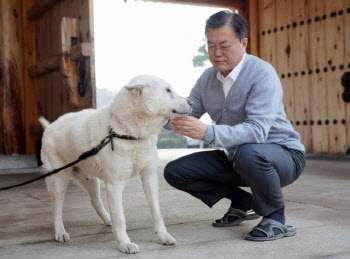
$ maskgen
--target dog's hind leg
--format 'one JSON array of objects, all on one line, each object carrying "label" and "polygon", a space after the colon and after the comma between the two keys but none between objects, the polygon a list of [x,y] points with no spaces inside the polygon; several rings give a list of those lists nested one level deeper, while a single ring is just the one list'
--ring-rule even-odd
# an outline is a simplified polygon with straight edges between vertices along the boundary
[{"label": "dog's hind leg", "polygon": [[46,179],[47,188],[51,198],[53,206],[54,225],[55,229],[55,240],[59,242],[65,242],[70,239],[69,234],[66,232],[63,224],[62,213],[64,197],[70,177],[70,174],[64,171],[58,173],[47,178]]},{"label": "dog's hind leg", "polygon": [[88,178],[82,174],[78,172],[76,172],[73,168],[73,176],[84,188],[89,194],[91,201],[91,203],[96,212],[106,225],[111,225],[111,221],[109,213],[105,209],[100,196],[100,183],[99,179],[94,177]]}]

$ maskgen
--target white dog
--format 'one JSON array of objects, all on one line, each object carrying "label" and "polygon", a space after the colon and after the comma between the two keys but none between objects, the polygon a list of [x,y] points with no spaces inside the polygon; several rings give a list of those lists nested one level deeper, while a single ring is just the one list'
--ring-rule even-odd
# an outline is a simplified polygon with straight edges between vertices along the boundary
[{"label": "white dog", "polygon": [[[92,205],[106,225],[112,225],[113,232],[117,242],[117,246],[120,251],[127,253],[135,253],[139,251],[137,245],[131,242],[126,232],[126,226],[122,203],[122,194],[126,180],[138,174],[141,176],[143,188],[149,204],[156,234],[160,243],[166,245],[173,245],[176,241],[167,231],[160,211],[158,195],[157,162],[157,135],[170,116],[181,116],[189,114],[191,109],[191,101],[176,94],[167,82],[152,76],[143,75],[135,78],[118,93],[111,104],[99,109],[88,109],[63,115],[50,125],[43,117],[39,119],[45,128],[42,143],[41,157],[45,167],[49,171],[63,166],[75,160],[84,152],[98,145],[108,134],[109,126],[117,134],[130,136],[140,139],[132,140],[113,138],[114,152],[108,143],[98,154],[87,159],[74,166],[47,178],[46,182],[53,204],[55,239],[60,242],[67,242],[70,238],[64,227],[62,217],[62,209],[65,191],[71,177],[78,181],[89,193]],[[100,198],[100,186],[98,178],[105,182],[110,216],[105,209]]]}]

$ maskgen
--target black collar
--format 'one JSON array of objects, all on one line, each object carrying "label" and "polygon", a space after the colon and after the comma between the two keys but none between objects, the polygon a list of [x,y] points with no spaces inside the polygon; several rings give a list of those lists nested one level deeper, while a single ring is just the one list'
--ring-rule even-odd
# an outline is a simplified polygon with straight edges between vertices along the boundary
[{"label": "black collar", "polygon": [[132,137],[134,136],[124,135],[120,135],[114,132],[112,128],[112,127],[109,126],[109,133],[108,137],[110,140],[112,148],[112,150],[114,150],[113,139],[114,137],[117,138],[128,140],[137,140],[141,138]]}]

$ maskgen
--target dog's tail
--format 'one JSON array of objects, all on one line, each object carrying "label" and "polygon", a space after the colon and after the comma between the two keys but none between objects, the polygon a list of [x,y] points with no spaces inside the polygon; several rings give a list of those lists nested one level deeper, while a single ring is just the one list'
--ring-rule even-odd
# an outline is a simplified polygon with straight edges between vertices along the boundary
[{"label": "dog's tail", "polygon": [[50,122],[46,119],[44,117],[40,116],[38,119],[38,120],[44,129],[46,129],[50,124]]}]

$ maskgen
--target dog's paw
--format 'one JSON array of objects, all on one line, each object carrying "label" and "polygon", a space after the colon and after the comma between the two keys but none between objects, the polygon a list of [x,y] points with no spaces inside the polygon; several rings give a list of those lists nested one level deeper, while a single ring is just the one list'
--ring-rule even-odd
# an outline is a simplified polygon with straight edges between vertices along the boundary
[{"label": "dog's paw", "polygon": [[105,225],[110,226],[112,225],[111,219],[109,215],[107,216],[109,217],[105,217],[103,220]]},{"label": "dog's paw", "polygon": [[132,242],[128,243],[119,244],[119,246],[118,246],[120,251],[126,253],[130,254],[134,254],[139,252],[139,250],[138,246],[134,243],[130,243]]},{"label": "dog's paw", "polygon": [[158,232],[157,234],[156,232],[158,239],[158,240],[162,245],[166,245],[171,246],[169,245],[174,245],[176,242],[175,238],[172,237],[168,232],[162,233],[163,232]]},{"label": "dog's paw", "polygon": [[55,240],[59,242],[66,242],[70,240],[70,237],[68,233],[64,232],[59,232],[61,233],[56,233],[55,236]]},{"label": "dog's paw", "polygon": [[104,223],[106,226],[111,226],[112,224],[111,220],[109,219],[110,220],[105,220]]}]

